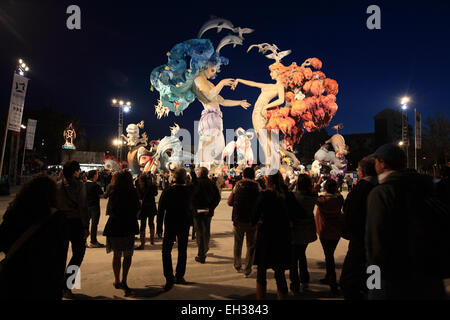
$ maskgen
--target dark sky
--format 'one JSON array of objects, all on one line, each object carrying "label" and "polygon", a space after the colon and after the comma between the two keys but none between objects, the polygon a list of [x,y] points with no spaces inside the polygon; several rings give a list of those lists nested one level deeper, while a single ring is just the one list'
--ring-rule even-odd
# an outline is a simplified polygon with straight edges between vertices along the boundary
[{"label": "dark sky", "polygon": [[[271,82],[267,67],[273,62],[256,51],[245,53],[249,45],[264,42],[275,43],[281,50],[292,49],[292,54],[282,60],[284,64],[301,63],[307,58],[317,57],[323,61],[323,73],[339,82],[338,111],[331,124],[344,123],[343,134],[373,132],[373,116],[384,108],[399,108],[399,100],[404,94],[412,97],[410,119],[412,124],[412,108],[417,108],[425,117],[433,115],[439,110],[447,114],[450,109],[448,96],[450,67],[450,4],[445,1],[412,2],[408,1],[223,1],[77,1],[50,1],[0,0],[0,97],[1,115],[5,117],[8,109],[12,75],[18,57],[24,58],[31,67],[29,88],[25,108],[34,109],[49,106],[56,111],[72,114],[81,118],[89,138],[112,139],[117,129],[117,111],[109,105],[112,97],[126,97],[134,103],[133,111],[125,116],[125,125],[145,120],[145,130],[151,139],[158,139],[170,133],[168,127],[175,122],[188,129],[193,130],[193,120],[199,120],[202,107],[196,100],[181,117],[170,116],[158,121],[153,111],[159,94],[150,91],[150,73],[154,68],[167,62],[166,54],[176,43],[196,37],[199,29],[212,15],[229,19],[235,26],[250,27],[257,31],[246,36],[243,46],[223,48],[221,54],[230,59],[230,64],[223,67],[215,82],[224,78],[241,78],[263,82]],[[251,127],[251,112],[238,107],[224,109],[224,128]],[[72,4],[80,5],[82,14],[82,31],[69,31],[66,27],[66,8]],[[234,93],[227,88],[222,91],[223,97],[245,99],[254,104],[258,94],[257,89],[241,86]],[[366,28],[367,8],[372,3],[381,7],[381,30],[370,30]],[[229,34],[226,30],[219,34],[209,30],[204,37],[210,38],[216,47],[221,38]]]}]

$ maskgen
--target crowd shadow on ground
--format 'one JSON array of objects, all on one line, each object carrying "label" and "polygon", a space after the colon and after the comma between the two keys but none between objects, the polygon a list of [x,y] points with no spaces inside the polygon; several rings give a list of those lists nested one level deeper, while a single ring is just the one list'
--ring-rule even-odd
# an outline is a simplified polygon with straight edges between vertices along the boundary
[{"label": "crowd shadow on ground", "polygon": [[[132,293],[127,297],[133,299],[140,299],[144,300],[157,298],[159,297],[165,300],[192,300],[192,297],[207,296],[211,300],[256,300],[256,282],[255,289],[251,288],[218,284],[211,284],[191,282],[182,285],[176,285],[169,291],[165,292],[162,286],[158,286],[150,285],[143,288],[132,288]],[[289,293],[285,300],[307,300],[330,299],[337,299],[342,298],[338,295],[333,295],[329,289],[322,285],[317,285],[311,282],[309,289],[304,290],[297,294]],[[277,293],[273,290],[269,290],[266,294],[266,300],[277,300]],[[273,278],[267,281],[275,281]]]}]

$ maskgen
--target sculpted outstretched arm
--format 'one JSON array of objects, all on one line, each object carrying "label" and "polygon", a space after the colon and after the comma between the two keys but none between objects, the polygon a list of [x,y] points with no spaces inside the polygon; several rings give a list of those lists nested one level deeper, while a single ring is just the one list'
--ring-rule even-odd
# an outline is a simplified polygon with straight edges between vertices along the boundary
[{"label": "sculpted outstretched arm", "polygon": [[229,107],[240,106],[246,109],[252,105],[245,100],[227,100],[223,98],[222,98],[219,94],[218,99],[219,104],[225,107]]},{"label": "sculpted outstretched arm", "polygon": [[233,79],[224,79],[220,81],[217,85],[211,88],[211,84],[209,81],[202,77],[197,77],[194,82],[196,86],[208,100],[211,100],[218,96],[220,92],[223,88],[225,86],[231,86],[233,82]]},{"label": "sculpted outstretched arm", "polygon": [[232,88],[233,91],[239,83],[241,83],[248,86],[260,88],[262,89],[266,84],[262,83],[260,83],[252,81],[240,79],[236,79],[233,83],[231,88]]}]

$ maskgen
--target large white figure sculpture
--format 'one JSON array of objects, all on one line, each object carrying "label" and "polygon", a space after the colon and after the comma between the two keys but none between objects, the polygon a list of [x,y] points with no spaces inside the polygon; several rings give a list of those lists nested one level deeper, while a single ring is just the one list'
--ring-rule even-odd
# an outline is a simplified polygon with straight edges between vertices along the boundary
[{"label": "large white figure sculpture", "polygon": [[126,136],[122,134],[122,136],[127,143],[127,144],[130,148],[139,145],[137,144],[141,144],[144,146],[148,145],[147,144],[148,138],[146,133],[145,132],[142,134],[142,138],[139,138],[140,134],[139,133],[139,129],[143,129],[144,127],[144,122],[143,119],[140,123],[136,124],[129,124],[126,129],[127,135],[128,136]]},{"label": "large white figure sculpture", "polygon": [[248,165],[252,167],[254,158],[251,143],[251,141],[254,137],[254,132],[246,132],[243,128],[239,128],[236,130],[236,134],[238,137],[237,141],[230,141],[225,148],[222,153],[222,162],[227,156],[229,164],[233,155],[235,150],[237,149],[238,161],[238,166],[244,166]]}]

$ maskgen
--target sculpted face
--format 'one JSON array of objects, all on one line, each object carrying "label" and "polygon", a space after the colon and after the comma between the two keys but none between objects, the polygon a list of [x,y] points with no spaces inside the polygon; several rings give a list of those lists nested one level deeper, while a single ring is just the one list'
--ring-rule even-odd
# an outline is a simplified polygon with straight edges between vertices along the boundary
[{"label": "sculpted face", "polygon": [[209,79],[213,77],[216,73],[217,71],[217,67],[215,66],[209,65],[207,69],[204,72],[205,75],[207,79]]},{"label": "sculpted face", "polygon": [[270,75],[270,76],[272,80],[276,80],[278,78],[278,74],[275,70],[271,70]]}]

